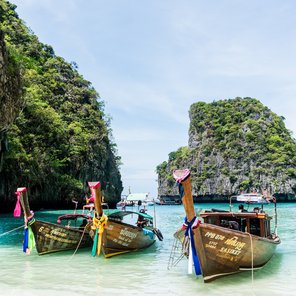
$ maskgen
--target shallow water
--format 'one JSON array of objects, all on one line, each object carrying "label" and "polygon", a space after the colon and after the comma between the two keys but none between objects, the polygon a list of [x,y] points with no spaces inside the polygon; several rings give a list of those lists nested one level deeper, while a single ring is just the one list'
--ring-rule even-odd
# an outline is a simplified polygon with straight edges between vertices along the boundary
[{"label": "shallow water", "polygon": [[[7,215],[0,215],[0,295],[10,296],[14,295],[31,296],[69,296],[83,295],[87,296],[100,295],[224,295],[228,294],[237,295],[296,295],[296,225],[295,221],[296,213],[296,204],[290,204],[278,204],[278,232],[282,241],[271,261],[260,270],[254,271],[252,280],[252,272],[248,271],[219,279],[207,284],[203,283],[202,278],[187,274],[187,259],[182,259],[176,266],[169,270],[167,268],[173,241],[173,234],[182,224],[184,216],[184,210],[182,206],[156,206],[156,222],[164,237],[164,241],[158,241],[148,249],[119,256],[108,259],[101,257],[92,257],[89,249],[79,250],[74,256],[74,251],[51,254],[40,256],[34,251],[29,255],[22,253],[22,242],[23,230],[20,229],[3,236],[2,234],[23,224],[22,218],[13,218],[11,214]],[[66,212],[52,211],[35,212],[35,217],[40,220],[55,221],[59,215]],[[202,208],[215,208],[228,209],[226,204],[194,204],[198,211]],[[268,205],[265,209],[268,213],[273,214],[273,205]],[[149,207],[149,213],[153,215],[153,207]]]}]

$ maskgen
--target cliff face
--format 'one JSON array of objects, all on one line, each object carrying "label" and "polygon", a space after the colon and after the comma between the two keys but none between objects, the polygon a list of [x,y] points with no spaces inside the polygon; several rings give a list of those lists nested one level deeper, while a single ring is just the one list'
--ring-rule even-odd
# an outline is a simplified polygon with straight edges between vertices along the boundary
[{"label": "cliff face", "polygon": [[157,169],[158,174],[159,196],[178,195],[171,176],[174,169],[179,168],[190,168],[192,178],[193,196],[202,196],[205,201],[217,201],[226,199],[230,195],[238,193],[243,190],[250,190],[255,189],[259,191],[266,189],[271,193],[293,200],[296,190],[296,143],[291,134],[285,127],[283,119],[261,104],[258,100],[249,98],[235,98],[237,99],[219,101],[208,104],[203,102],[194,103],[190,109],[190,123],[188,147],[183,147],[178,150],[169,154],[169,160],[159,165]]},{"label": "cliff face", "polygon": [[119,170],[120,158],[117,154],[116,145],[112,141],[112,133],[109,120],[104,113],[104,103],[89,81],[85,80],[79,73],[76,63],[68,63],[62,57],[56,56],[51,46],[41,43],[38,39],[19,17],[15,11],[16,7],[7,1],[0,0],[0,96],[1,100],[0,111],[0,137],[1,145],[0,153],[2,161],[0,168],[0,211],[11,210],[15,203],[15,188],[24,186],[28,187],[30,202],[32,208],[44,207],[58,208],[72,206],[71,199],[75,198],[83,202],[84,195],[89,195],[87,181],[100,181],[105,200],[113,205],[120,200],[122,189],[121,176]]},{"label": "cliff face", "polygon": [[0,29],[0,119],[1,117],[0,124],[0,173],[3,165],[3,155],[6,150],[8,145],[6,135],[7,131],[15,119],[17,115],[21,109],[22,103],[20,83],[20,75],[19,70],[17,66],[11,59],[7,52],[6,47],[4,43],[4,36],[2,31]]}]

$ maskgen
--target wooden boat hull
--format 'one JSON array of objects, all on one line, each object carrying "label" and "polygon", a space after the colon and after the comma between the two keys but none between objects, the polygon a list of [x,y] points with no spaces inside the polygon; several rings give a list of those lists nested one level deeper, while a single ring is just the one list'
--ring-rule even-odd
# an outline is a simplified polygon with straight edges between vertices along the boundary
[{"label": "wooden boat hull", "polygon": [[108,220],[107,226],[103,232],[102,243],[102,252],[106,258],[125,253],[138,250],[144,249],[152,245],[155,241],[155,235],[152,229],[148,228],[143,228],[120,222]]},{"label": "wooden boat hull", "polygon": [[90,237],[88,232],[84,232],[77,228],[69,228],[65,226],[39,220],[35,220],[31,225],[32,230],[34,234],[37,252],[40,255],[56,252],[70,250],[74,250],[78,248],[92,247],[92,240]]},{"label": "wooden boat hull", "polygon": [[199,225],[199,227],[193,230],[195,247],[198,255],[205,283],[208,282],[216,278],[241,271],[246,269],[259,268],[266,264],[271,258],[277,246],[280,242],[279,238],[273,239],[264,238],[239,231],[232,230],[222,227],[205,223]]},{"label": "wooden boat hull", "polygon": [[[95,198],[95,208],[96,212],[93,221],[92,229],[90,232],[90,236],[94,239],[93,256],[95,252],[99,255],[101,251],[106,258],[133,251],[144,249],[152,245],[155,241],[156,234],[161,241],[162,239],[162,235],[159,230],[153,227],[153,218],[143,210],[138,213],[131,211],[120,211],[116,210],[107,214],[103,214],[102,203],[102,197],[100,187],[100,182],[88,182],[90,189],[94,192]],[[132,221],[134,216],[138,220]]]}]

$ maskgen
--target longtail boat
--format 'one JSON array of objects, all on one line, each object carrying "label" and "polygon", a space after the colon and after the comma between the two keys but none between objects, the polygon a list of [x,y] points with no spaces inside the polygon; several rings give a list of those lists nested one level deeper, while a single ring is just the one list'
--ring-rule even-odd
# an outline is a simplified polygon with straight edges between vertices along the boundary
[{"label": "longtail boat", "polygon": [[[79,248],[90,247],[92,246],[92,240],[89,235],[90,226],[92,222],[90,217],[88,215],[74,214],[63,215],[59,217],[56,224],[50,222],[42,221],[35,219],[33,211],[30,210],[28,199],[27,187],[17,188],[17,204],[15,210],[15,216],[20,216],[20,204],[24,212],[25,228],[25,234],[23,246],[23,251],[29,254],[35,245],[39,255],[42,255],[55,252],[70,250],[74,250]],[[67,221],[66,225],[62,225],[63,221]],[[73,221],[75,225],[70,225]],[[78,221],[81,225],[76,225]]]},{"label": "longtail boat", "polygon": [[[90,235],[92,236],[94,241],[92,253],[93,256],[98,255],[102,252],[105,257],[107,258],[125,253],[147,248],[156,242],[156,236],[159,240],[163,239],[161,232],[153,226],[153,217],[152,217],[144,212],[123,211],[117,210],[104,212],[102,208],[102,197],[100,187],[100,182],[88,182],[89,186],[91,190],[94,190],[95,194],[95,215],[93,222],[92,231],[90,231]],[[131,222],[132,219],[135,222]]]},{"label": "longtail boat", "polygon": [[[241,211],[233,212],[231,206],[229,211],[213,209],[204,211],[200,215],[204,222],[202,222],[196,218],[191,189],[190,172],[187,168],[186,170],[176,170],[173,175],[178,184],[180,193],[186,214],[186,219],[182,228],[175,233],[175,236],[184,242],[190,240],[191,249],[187,250],[187,253],[192,253],[195,270],[197,274],[202,274],[204,282],[209,282],[217,278],[246,270],[252,270],[263,267],[272,257],[276,248],[280,243],[280,239],[277,234],[277,230],[276,222],[274,231],[272,233],[270,223],[272,218],[268,214],[263,211],[263,205],[261,207],[255,207],[253,211]],[[246,195],[245,201],[250,201],[250,195]],[[276,217],[276,201],[274,198],[275,208],[275,219]],[[238,201],[244,201],[241,195]],[[251,202],[255,202],[254,198]]]}]

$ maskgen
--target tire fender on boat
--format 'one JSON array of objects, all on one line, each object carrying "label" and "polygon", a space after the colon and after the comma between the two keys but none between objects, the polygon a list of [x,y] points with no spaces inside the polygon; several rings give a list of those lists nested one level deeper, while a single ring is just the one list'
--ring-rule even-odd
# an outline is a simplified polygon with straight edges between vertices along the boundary
[{"label": "tire fender on boat", "polygon": [[153,231],[157,237],[160,241],[163,241],[163,236],[160,230],[156,228],[154,228]]}]

